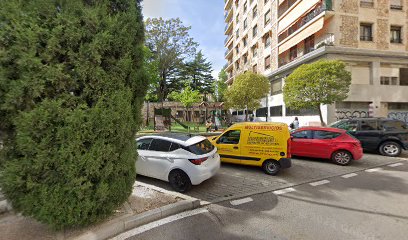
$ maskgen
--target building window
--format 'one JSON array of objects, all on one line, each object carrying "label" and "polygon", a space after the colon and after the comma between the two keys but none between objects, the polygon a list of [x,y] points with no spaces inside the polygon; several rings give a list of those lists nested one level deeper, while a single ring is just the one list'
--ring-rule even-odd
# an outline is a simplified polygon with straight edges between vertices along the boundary
[{"label": "building window", "polygon": [[247,28],[248,24],[247,23],[247,19],[245,19],[244,22],[244,30]]},{"label": "building window", "polygon": [[265,15],[264,18],[264,24],[265,26],[270,22],[271,18],[271,12],[272,11],[268,10]]},{"label": "building window", "polygon": [[265,106],[264,108],[260,108],[256,110],[256,116],[259,117],[266,117],[268,114],[268,110]]},{"label": "building window", "polygon": [[239,46],[237,46],[235,47],[236,53],[237,54],[239,54]]},{"label": "building window", "polygon": [[247,0],[244,4],[244,12],[246,12],[248,7]]},{"label": "building window", "polygon": [[310,53],[310,52],[314,51],[314,35],[313,35],[309,37],[304,40],[304,54]]},{"label": "building window", "polygon": [[253,28],[252,33],[253,31],[253,37],[256,37],[257,35],[257,26],[256,24]]},{"label": "building window", "polygon": [[240,67],[239,62],[238,60],[235,64],[236,70],[239,70]]},{"label": "building window", "polygon": [[397,10],[401,10],[403,9],[402,2],[401,0],[391,0],[390,3],[390,9]]},{"label": "building window", "polygon": [[256,5],[253,9],[253,18],[256,18],[257,16],[258,10],[257,12],[257,7]]},{"label": "building window", "polygon": [[237,14],[236,19],[236,24],[240,23],[239,22],[239,14]]},{"label": "building window", "polygon": [[381,77],[380,81],[381,85],[398,85],[398,77],[389,77],[381,76]]},{"label": "building window", "polygon": [[264,0],[264,4],[265,4],[270,0]]},{"label": "building window", "polygon": [[248,38],[249,37],[244,37],[243,40],[243,44],[245,48],[247,46]]},{"label": "building window", "polygon": [[290,48],[290,53],[289,58],[290,56],[290,61],[292,61],[297,58],[297,46],[293,46],[295,47]]},{"label": "building window", "polygon": [[271,95],[276,95],[282,93],[282,79],[277,79],[279,80],[275,80],[271,82]]},{"label": "building window", "polygon": [[256,63],[253,67],[252,71],[255,73],[257,73],[257,65]]},{"label": "building window", "polygon": [[287,107],[286,110],[286,116],[309,116],[318,115],[319,113],[318,109],[317,108],[309,109],[301,109],[299,110],[291,109]]},{"label": "building window", "polygon": [[270,56],[267,56],[265,59],[265,70],[270,68]]},{"label": "building window", "polygon": [[278,106],[276,106],[270,107],[270,116],[273,117],[281,117],[282,115],[282,105]]},{"label": "building window", "polygon": [[269,33],[264,36],[264,40],[265,48],[269,47],[271,43],[271,38],[269,34]]},{"label": "building window", "polygon": [[365,7],[370,8],[374,7],[374,0],[360,0],[360,7]]},{"label": "building window", "polygon": [[243,60],[245,65],[248,61],[248,54],[244,54],[246,55],[243,55]]},{"label": "building window", "polygon": [[363,41],[373,41],[372,32],[372,24],[368,23],[361,23],[360,26],[360,40]]},{"label": "building window", "polygon": [[399,26],[391,26],[391,43],[402,43],[401,32],[401,27]]},{"label": "building window", "polygon": [[253,46],[251,50],[252,52],[252,56],[255,57],[257,56],[258,49],[257,46]]},{"label": "building window", "polygon": [[236,32],[236,39],[240,38],[239,37],[239,29],[237,29]]}]

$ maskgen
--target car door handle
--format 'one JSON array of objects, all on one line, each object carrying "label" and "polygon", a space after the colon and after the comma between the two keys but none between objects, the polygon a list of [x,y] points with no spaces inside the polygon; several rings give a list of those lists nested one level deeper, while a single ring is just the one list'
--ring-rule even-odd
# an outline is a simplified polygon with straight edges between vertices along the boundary
[{"label": "car door handle", "polygon": [[238,147],[236,146],[234,146],[233,149],[238,149]]}]

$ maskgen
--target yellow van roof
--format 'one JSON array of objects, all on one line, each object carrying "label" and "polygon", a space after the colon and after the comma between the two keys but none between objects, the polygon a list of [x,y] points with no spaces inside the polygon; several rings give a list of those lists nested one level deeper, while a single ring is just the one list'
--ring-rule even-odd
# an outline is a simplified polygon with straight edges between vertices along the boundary
[{"label": "yellow van roof", "polygon": [[233,125],[234,126],[283,126],[281,125],[288,126],[285,123],[277,122],[240,122]]}]

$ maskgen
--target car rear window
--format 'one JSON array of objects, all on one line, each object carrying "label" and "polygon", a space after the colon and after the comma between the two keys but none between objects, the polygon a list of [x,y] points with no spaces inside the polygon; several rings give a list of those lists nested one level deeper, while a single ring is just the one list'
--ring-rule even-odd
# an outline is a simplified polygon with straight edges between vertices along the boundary
[{"label": "car rear window", "polygon": [[206,139],[202,141],[193,145],[186,147],[186,151],[187,150],[195,154],[199,155],[206,154],[214,150],[214,145],[207,139]]},{"label": "car rear window", "polygon": [[332,139],[336,138],[341,135],[341,133],[326,131],[314,131],[314,135],[313,138],[316,139]]},{"label": "car rear window", "polygon": [[382,129],[388,131],[402,130],[406,130],[408,129],[407,124],[401,121],[382,121],[380,124]]}]

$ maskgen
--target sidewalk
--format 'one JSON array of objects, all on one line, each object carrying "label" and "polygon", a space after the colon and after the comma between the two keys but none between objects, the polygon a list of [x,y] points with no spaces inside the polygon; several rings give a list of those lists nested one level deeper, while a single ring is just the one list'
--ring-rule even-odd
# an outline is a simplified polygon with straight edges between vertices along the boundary
[{"label": "sidewalk", "polygon": [[195,199],[175,193],[161,190],[149,185],[137,182],[134,187],[133,192],[128,201],[119,209],[110,218],[103,222],[89,227],[78,229],[73,229],[56,232],[52,230],[45,225],[38,222],[31,218],[21,216],[12,211],[0,214],[0,240],[22,240],[26,239],[33,240],[66,240],[77,239],[96,240],[109,238],[131,229],[165,217],[196,208],[200,205],[199,201]]}]

